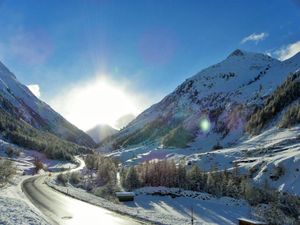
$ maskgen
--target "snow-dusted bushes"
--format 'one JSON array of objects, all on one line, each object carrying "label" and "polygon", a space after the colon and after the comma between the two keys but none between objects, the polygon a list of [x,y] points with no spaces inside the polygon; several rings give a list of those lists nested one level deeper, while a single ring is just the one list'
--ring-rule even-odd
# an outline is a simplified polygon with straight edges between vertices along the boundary
[{"label": "snow-dusted bushes", "polygon": [[44,165],[41,160],[37,157],[34,159],[33,165],[34,163],[34,172],[36,175],[39,171],[40,170],[44,170]]},{"label": "snow-dusted bushes", "polygon": [[16,174],[16,168],[12,162],[8,160],[2,159],[0,159],[0,187],[6,183],[7,182],[8,182],[11,177]]},{"label": "snow-dusted bushes", "polygon": [[83,178],[80,172],[73,172],[70,174],[69,181],[70,183],[74,185],[78,185],[82,180]]},{"label": "snow-dusted bushes", "polygon": [[259,218],[266,220],[267,223],[271,225],[299,225],[299,214],[300,216],[299,210],[300,200],[296,196],[283,194],[282,193],[276,196],[276,201],[273,201],[268,204],[260,204],[254,207],[254,214]]},{"label": "snow-dusted bushes", "polygon": [[82,187],[96,195],[112,201],[116,201],[115,193],[118,189],[117,182],[117,161],[113,160],[112,158],[103,156],[99,154],[86,155],[85,160],[86,166],[88,170],[85,175],[83,175],[84,180],[80,183],[84,184]]},{"label": "snow-dusted bushes", "polygon": [[270,176],[270,180],[271,179],[275,181],[279,179],[279,178],[285,174],[285,170],[283,166],[281,165],[276,166],[273,170],[272,173],[272,175]]},{"label": "snow-dusted bushes", "polygon": [[56,177],[56,181],[60,184],[61,184],[65,186],[68,184],[70,175],[68,174],[70,173],[61,173]]},{"label": "snow-dusted bushes", "polygon": [[66,185],[69,183],[76,187],[82,188],[98,196],[111,200],[115,200],[114,195],[118,189],[117,182],[117,161],[111,158],[103,156],[99,154],[90,154],[84,157],[87,169],[80,172],[76,172],[63,174],[58,175],[57,182]]},{"label": "snow-dusted bushes", "polygon": [[68,182],[69,183],[75,186],[79,185],[80,183],[83,179],[83,178],[80,172],[73,172],[71,173],[60,173],[56,178],[57,183],[64,185],[62,186],[67,186]]},{"label": "snow-dusted bushes", "polygon": [[5,151],[5,153],[6,153],[8,157],[12,158],[13,157],[19,157],[20,155],[20,150],[12,147],[10,146],[8,146]]}]

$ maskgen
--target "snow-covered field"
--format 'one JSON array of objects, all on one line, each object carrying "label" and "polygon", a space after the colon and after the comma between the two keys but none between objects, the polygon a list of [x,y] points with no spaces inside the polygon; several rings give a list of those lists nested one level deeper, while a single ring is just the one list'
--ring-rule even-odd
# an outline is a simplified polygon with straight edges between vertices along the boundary
[{"label": "snow-covered field", "polygon": [[[168,215],[173,215],[179,218],[191,219],[191,210],[193,210],[194,221],[198,224],[236,224],[239,217],[253,217],[251,214],[251,207],[244,201],[226,197],[220,198],[215,198],[209,194],[200,192],[186,191],[174,188],[173,189],[161,187],[145,187],[147,188],[142,188],[135,191],[137,195],[134,202],[128,202],[127,205],[134,208],[138,208],[155,211],[156,213]],[[169,194],[176,195],[177,197],[170,196]]]},{"label": "snow-covered field", "polygon": [[[175,188],[171,189],[170,188],[158,187],[155,188],[151,187],[139,189],[135,191],[135,202],[130,202],[117,204],[91,194],[82,189],[71,186],[65,187],[57,185],[54,180],[48,182],[48,185],[61,192],[90,203],[116,212],[124,214],[147,221],[154,223],[176,225],[174,224],[182,225],[191,223],[191,207],[193,207],[194,215],[194,224],[237,224],[237,218],[242,217],[252,218],[251,207],[244,201],[226,197],[220,198],[216,198],[206,193],[187,191],[181,191]],[[171,197],[171,195],[177,195],[177,197]]]}]

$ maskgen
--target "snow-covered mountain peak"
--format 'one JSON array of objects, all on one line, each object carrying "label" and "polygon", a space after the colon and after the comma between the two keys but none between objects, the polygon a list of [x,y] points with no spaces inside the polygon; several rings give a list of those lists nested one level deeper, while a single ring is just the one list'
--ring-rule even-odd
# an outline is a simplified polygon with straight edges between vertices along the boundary
[{"label": "snow-covered mountain peak", "polygon": [[226,58],[233,57],[243,56],[247,53],[245,52],[244,51],[240,49],[238,49],[234,50],[231,54],[230,52],[230,55]]},{"label": "snow-covered mountain peak", "polygon": [[[210,149],[214,144],[219,143],[225,146],[236,141],[243,135],[243,128],[249,115],[255,107],[260,106],[269,95],[286,79],[288,75],[300,68],[300,57],[297,55],[287,62],[283,62],[261,53],[253,53],[238,49],[233,52],[224,60],[203,70],[186,80],[160,102],[147,109],[134,120],[111,139],[114,146],[123,146],[142,143],[149,140],[172,140],[185,139],[182,137],[178,138],[176,135],[186,132],[185,137],[187,140],[190,136],[197,137],[194,139],[196,148],[206,148]],[[204,135],[199,128],[199,121],[203,116],[210,119],[210,132]],[[205,142],[202,140],[205,136]]]},{"label": "snow-covered mountain peak", "polygon": [[273,60],[277,61],[277,60],[265,54],[261,53],[251,52],[239,49],[237,49],[230,53],[229,56],[224,60],[229,59],[252,59],[268,61],[273,61]]},{"label": "snow-covered mountain peak", "polygon": [[[218,93],[224,95],[224,94],[232,97],[237,96],[240,98],[239,102],[243,102],[247,98],[249,101],[249,94],[251,95],[256,94],[256,91],[261,88],[260,84],[264,86],[268,85],[269,81],[273,83],[272,86],[279,84],[281,80],[278,74],[282,74],[284,69],[280,61],[264,54],[249,52],[237,49],[224,60],[201,71],[192,77],[186,80],[182,85],[178,86],[175,92],[183,94],[186,93],[189,95],[193,92],[197,94],[197,98],[204,98],[207,96]],[[260,95],[267,91],[271,87],[267,87],[260,91]]]},{"label": "snow-covered mountain peak", "polygon": [[245,76],[245,72],[249,72],[244,70],[258,70],[262,69],[262,68],[272,64],[280,64],[280,61],[269,56],[265,54],[259,53],[254,53],[238,49],[234,51],[224,60],[201,71],[194,76],[189,79],[193,79],[197,80],[203,78],[207,79],[207,77],[214,77],[219,74],[222,77],[221,73],[239,71],[243,72],[243,76]]},{"label": "snow-covered mountain peak", "polygon": [[97,143],[101,143],[100,142],[107,137],[112,135],[118,132],[116,129],[106,124],[100,124],[96,126],[85,132]]}]

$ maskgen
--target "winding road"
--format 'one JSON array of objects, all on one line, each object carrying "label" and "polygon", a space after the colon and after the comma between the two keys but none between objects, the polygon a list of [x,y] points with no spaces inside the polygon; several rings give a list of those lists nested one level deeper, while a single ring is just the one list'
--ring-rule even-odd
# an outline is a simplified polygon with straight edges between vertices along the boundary
[{"label": "winding road", "polygon": [[[31,202],[45,215],[49,223],[53,224],[72,225],[102,225],[130,225],[143,224],[129,217],[123,216],[113,212],[76,199],[72,198],[54,190],[45,184],[46,175],[32,177],[24,181],[22,185],[22,189]],[[78,170],[85,166],[81,159],[81,163],[80,166],[72,171]]]}]

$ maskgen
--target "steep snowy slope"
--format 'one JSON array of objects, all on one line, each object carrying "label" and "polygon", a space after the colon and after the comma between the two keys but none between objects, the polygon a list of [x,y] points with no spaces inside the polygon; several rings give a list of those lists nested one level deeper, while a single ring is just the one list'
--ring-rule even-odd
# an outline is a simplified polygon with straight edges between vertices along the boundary
[{"label": "steep snowy slope", "polygon": [[0,108],[7,112],[12,116],[19,118],[25,121],[29,124],[38,129],[49,132],[59,137],[72,142],[89,147],[94,147],[95,145],[94,141],[86,134],[71,124],[61,116],[57,113],[49,106],[43,102],[33,95],[27,87],[19,82],[14,75],[0,62]]},{"label": "steep snowy slope", "polygon": [[167,147],[178,147],[193,146],[199,150],[205,151],[210,150],[213,146],[218,147],[218,145],[227,146],[237,142],[239,138],[243,136],[245,123],[253,111],[264,102],[264,99],[293,72],[300,68],[300,54],[282,62],[263,54],[257,53],[253,53],[240,50],[236,50],[223,61],[208,68],[203,70],[194,76],[188,79],[160,102],[152,106],[141,114],[125,128],[111,138],[105,140],[99,150],[104,151],[135,145],[154,143],[161,144]]},{"label": "steep snowy slope", "polygon": [[107,137],[112,135],[118,132],[118,130],[117,130],[112,127],[108,125],[98,125],[87,131],[86,132],[96,143],[100,143],[101,141]]},{"label": "steep snowy slope", "polygon": [[115,126],[119,129],[121,129],[128,125],[128,124],[136,118],[136,116],[132,114],[127,114],[125,115],[120,117],[116,122]]},{"label": "steep snowy slope", "polygon": [[184,157],[190,164],[198,164],[203,169],[209,171],[212,165],[217,165],[220,170],[228,169],[232,169],[235,164],[240,168],[241,173],[249,174],[253,181],[255,183],[261,187],[267,182],[270,187],[283,191],[295,194],[300,195],[300,135],[299,137],[300,129],[299,125],[289,129],[270,128],[259,135],[246,140],[236,147],[208,152],[204,153],[194,154],[188,156],[176,155],[177,159]]}]

